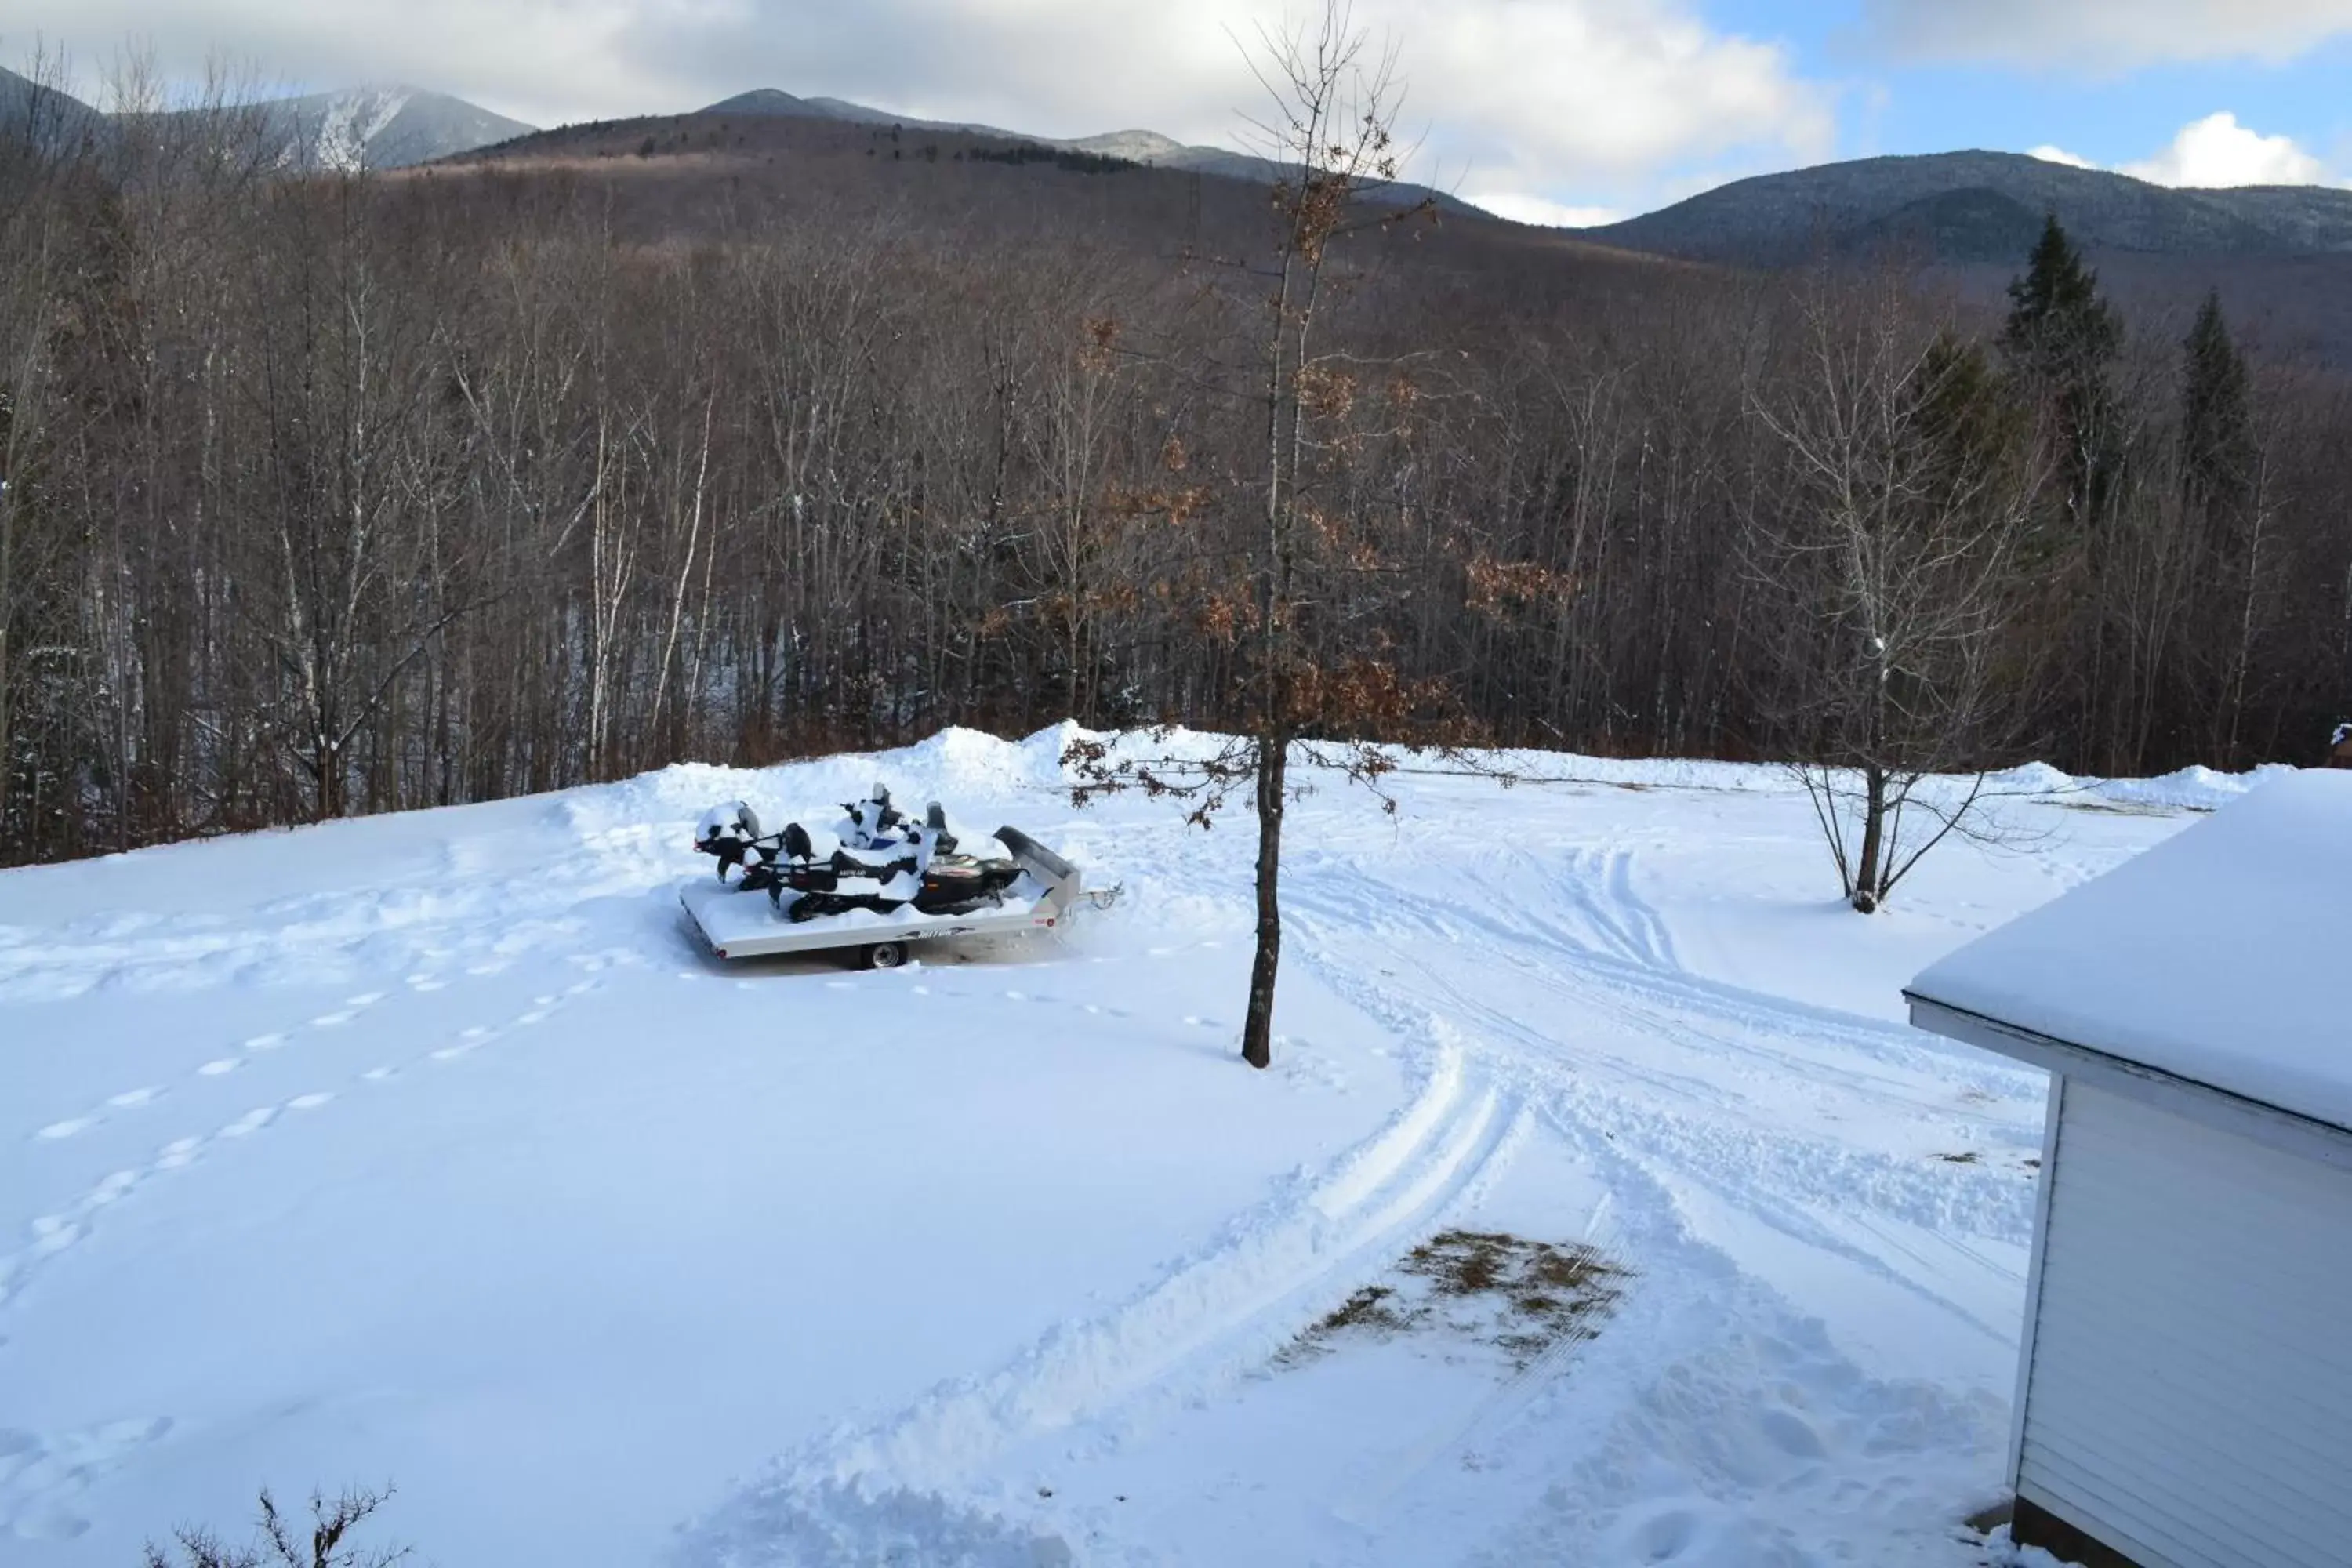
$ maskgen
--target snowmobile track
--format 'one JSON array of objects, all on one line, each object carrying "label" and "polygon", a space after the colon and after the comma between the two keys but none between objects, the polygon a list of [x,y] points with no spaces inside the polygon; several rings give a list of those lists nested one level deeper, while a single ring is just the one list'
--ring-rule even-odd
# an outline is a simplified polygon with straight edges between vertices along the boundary
[{"label": "snowmobile track", "polygon": [[[1256,1368],[1311,1321],[1460,1209],[1505,1163],[1528,1125],[1523,1105],[1477,1070],[1457,1042],[1438,1037],[1417,1095],[1374,1134],[1312,1179],[1237,1219],[1216,1244],[1172,1267],[1159,1281],[1101,1318],[1055,1329],[1016,1360],[984,1379],[944,1386],[893,1420],[822,1443],[693,1531],[716,1561],[735,1561],[729,1545],[790,1536],[803,1563],[868,1562],[880,1544],[858,1521],[882,1530],[897,1510],[874,1509],[880,1496],[929,1496],[951,1510],[961,1479],[1014,1445],[1115,1413],[1121,1426],[1141,1425]],[[809,1556],[815,1541],[831,1542],[830,1555]]]}]

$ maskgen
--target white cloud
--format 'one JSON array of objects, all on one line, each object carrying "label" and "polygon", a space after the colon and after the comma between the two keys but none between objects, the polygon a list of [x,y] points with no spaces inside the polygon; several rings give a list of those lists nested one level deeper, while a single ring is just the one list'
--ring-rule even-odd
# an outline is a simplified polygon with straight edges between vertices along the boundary
[{"label": "white cloud", "polygon": [[2278,62],[2293,58],[2331,37],[2352,33],[2352,0],[1864,0],[1863,34],[1880,47],[1907,58],[1970,60],[2078,68],[2095,74],[2111,74],[2153,63],[2247,58]]},{"label": "white cloud", "polygon": [[1486,211],[1519,223],[1546,226],[1584,228],[1613,223],[1631,216],[1625,209],[1603,205],[1577,205],[1559,203],[1537,195],[1507,192],[1464,193],[1463,199]]},{"label": "white cloud", "polygon": [[[1259,93],[1234,41],[1297,12],[1294,0],[11,0],[11,44],[45,34],[94,60],[131,35],[152,39],[168,71],[193,75],[209,51],[256,63],[272,78],[313,87],[397,79],[450,91],[533,123],[685,110],[755,86],[845,97],[914,116],[982,121],[1060,136],[1145,126],[1190,141],[1231,143]],[[1413,175],[1559,203],[1646,194],[1661,177],[1706,161],[1783,162],[1827,156],[1834,133],[1830,94],[1800,76],[1786,48],[1711,30],[1690,0],[1356,0],[1356,21],[1397,41],[1410,91],[1404,127],[1429,132]]]},{"label": "white cloud", "polygon": [[2222,110],[2184,126],[2168,147],[2151,159],[2124,165],[2124,172],[2158,184],[2179,186],[2211,187],[2258,184],[2315,184],[2327,179],[2322,162],[2284,135],[2264,136],[2239,124],[2233,113]]},{"label": "white cloud", "polygon": [[[2185,125],[2168,146],[2150,158],[2114,166],[2120,172],[2162,185],[2207,188],[2265,184],[2317,184],[2333,183],[2324,162],[2284,135],[2263,135],[2239,123],[2233,112],[2224,110]],[[2082,168],[2107,167],[2060,148],[2045,144],[2031,150],[2031,156]]]}]

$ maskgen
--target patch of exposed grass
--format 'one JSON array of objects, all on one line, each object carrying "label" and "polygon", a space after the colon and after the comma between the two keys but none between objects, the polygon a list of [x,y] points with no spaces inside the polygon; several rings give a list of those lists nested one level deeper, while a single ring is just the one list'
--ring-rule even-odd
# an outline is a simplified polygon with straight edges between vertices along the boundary
[{"label": "patch of exposed grass", "polygon": [[1328,1352],[1350,1335],[1440,1334],[1494,1346],[1519,1370],[1566,1340],[1590,1338],[1621,1298],[1626,1271],[1587,1246],[1545,1243],[1505,1233],[1454,1229],[1439,1234],[1398,1262],[1388,1283],[1369,1284],[1305,1331],[1276,1358],[1278,1364],[1295,1365]]},{"label": "patch of exposed grass", "polygon": [[2099,814],[2147,817],[2168,817],[2179,815],[2185,810],[2196,809],[2148,803],[2098,800],[2061,800],[2049,803],[2063,809]]},{"label": "patch of exposed grass", "polygon": [[1395,1328],[1404,1321],[1393,1306],[1388,1304],[1396,1294],[1391,1288],[1375,1285],[1366,1287],[1357,1292],[1317,1325],[1318,1330],[1332,1331],[1353,1327]]}]

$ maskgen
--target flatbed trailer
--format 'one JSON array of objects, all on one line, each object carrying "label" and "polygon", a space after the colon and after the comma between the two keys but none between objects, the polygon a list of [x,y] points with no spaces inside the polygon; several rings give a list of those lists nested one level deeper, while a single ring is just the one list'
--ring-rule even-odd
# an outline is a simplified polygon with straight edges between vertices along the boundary
[{"label": "flatbed trailer", "polygon": [[893,968],[904,963],[913,943],[950,937],[1032,933],[1057,929],[1077,907],[1107,908],[1120,889],[1084,889],[1077,867],[1009,826],[994,835],[1040,891],[1032,897],[1007,897],[1002,906],[957,915],[927,914],[909,906],[888,915],[861,909],[793,923],[778,914],[764,893],[742,891],[714,879],[697,879],[682,887],[679,900],[690,921],[719,959],[732,960],[831,951],[846,952],[865,968]]}]

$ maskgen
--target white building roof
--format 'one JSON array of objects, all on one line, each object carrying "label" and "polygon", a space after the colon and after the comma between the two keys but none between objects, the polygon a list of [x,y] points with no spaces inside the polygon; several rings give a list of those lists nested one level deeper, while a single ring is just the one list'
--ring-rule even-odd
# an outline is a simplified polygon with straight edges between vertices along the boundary
[{"label": "white building roof", "polygon": [[1921,973],[1909,988],[1912,996],[2123,1059],[2352,1131],[2352,771],[2310,771],[2282,776],[2112,871],[1989,933]]}]

